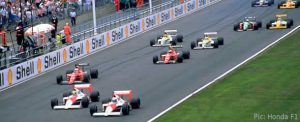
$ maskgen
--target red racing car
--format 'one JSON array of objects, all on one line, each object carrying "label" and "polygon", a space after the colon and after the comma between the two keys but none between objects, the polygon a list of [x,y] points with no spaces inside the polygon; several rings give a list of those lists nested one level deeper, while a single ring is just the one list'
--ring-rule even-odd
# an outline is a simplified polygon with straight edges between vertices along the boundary
[{"label": "red racing car", "polygon": [[153,63],[156,64],[167,64],[182,63],[183,61],[183,59],[189,59],[190,57],[190,52],[188,51],[184,51],[181,53],[177,53],[175,49],[171,48],[168,52],[162,52],[160,55],[160,57],[156,56],[153,57]]},{"label": "red racing car", "polygon": [[86,83],[90,83],[89,82],[91,78],[95,79],[98,78],[98,70],[96,69],[90,69],[90,72],[85,71],[85,66],[89,66],[89,64],[87,63],[83,63],[81,64],[77,64],[75,65],[75,69],[73,70],[67,70],[66,74],[66,78],[64,80],[63,75],[61,75],[57,76],[57,84],[67,84],[84,83],[82,82]]},{"label": "red racing car", "polygon": [[59,103],[57,98],[52,99],[51,102],[51,108],[56,110],[61,109],[72,109],[83,108],[87,108],[90,102],[98,102],[100,98],[100,93],[97,91],[93,91],[92,86],[91,84],[76,84],[78,85],[74,85],[73,91],[67,92],[63,94],[63,101],[60,103]]},{"label": "red racing car", "polygon": [[[111,99],[109,98],[102,101],[102,112],[98,112],[98,109],[96,105],[90,107],[90,115],[94,117],[101,116],[116,116],[129,115],[130,110],[140,108],[140,98],[133,98],[132,90],[125,90],[121,91],[115,91],[113,92],[113,96]],[[127,100],[123,98],[127,96]]]}]

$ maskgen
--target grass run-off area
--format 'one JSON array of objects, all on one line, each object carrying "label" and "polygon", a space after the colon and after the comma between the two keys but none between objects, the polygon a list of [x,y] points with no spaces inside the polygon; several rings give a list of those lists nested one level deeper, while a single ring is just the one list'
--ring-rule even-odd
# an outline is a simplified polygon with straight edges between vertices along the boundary
[{"label": "grass run-off area", "polygon": [[300,121],[300,29],[298,31],[289,36],[257,57],[222,79],[211,85],[174,108],[156,120],[158,122],[239,122],[265,122]]}]

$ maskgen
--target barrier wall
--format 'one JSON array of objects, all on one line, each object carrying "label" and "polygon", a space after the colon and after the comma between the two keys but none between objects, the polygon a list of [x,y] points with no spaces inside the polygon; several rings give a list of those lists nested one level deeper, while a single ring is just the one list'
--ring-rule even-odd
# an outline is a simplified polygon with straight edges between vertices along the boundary
[{"label": "barrier wall", "polygon": [[88,54],[112,45],[121,41],[125,41],[127,38],[145,31],[152,29],[152,28],[186,15],[200,9],[218,2],[222,0],[189,0],[191,1],[179,5],[149,16],[140,19],[122,26],[114,29],[92,37],[76,43],[55,51],[35,58],[6,69],[0,71],[0,91],[6,88],[25,81],[27,79],[50,70],[58,66],[74,60],[84,56]]}]

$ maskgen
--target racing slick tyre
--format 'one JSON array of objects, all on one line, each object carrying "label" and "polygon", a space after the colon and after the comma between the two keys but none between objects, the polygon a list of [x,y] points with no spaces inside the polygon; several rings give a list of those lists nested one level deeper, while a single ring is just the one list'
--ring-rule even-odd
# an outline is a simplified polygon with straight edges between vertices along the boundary
[{"label": "racing slick tyre", "polygon": [[295,8],[298,8],[300,5],[300,1],[296,1],[295,6]]},{"label": "racing slick tyre", "polygon": [[98,70],[96,69],[92,69],[91,68],[90,73],[91,78],[95,79],[98,78]]},{"label": "racing slick tyre", "polygon": [[235,24],[233,29],[234,31],[238,31],[239,25],[237,24]]},{"label": "racing slick tyre", "polygon": [[129,105],[125,104],[122,106],[121,113],[122,111],[122,115],[129,115],[130,111]]},{"label": "racing slick tyre", "polygon": [[224,45],[224,38],[222,37],[218,37],[217,40],[217,44],[220,45]]},{"label": "racing slick tyre", "polygon": [[268,3],[268,6],[272,6],[270,5],[274,4],[274,0],[270,0]]},{"label": "racing slick tyre", "polygon": [[251,7],[255,7],[256,3],[256,1],[252,1]]},{"label": "racing slick tyre", "polygon": [[70,90],[69,92],[67,92],[63,93],[63,97],[67,97],[73,94],[72,93]]},{"label": "racing slick tyre", "polygon": [[106,98],[101,101],[103,103],[101,104],[105,104],[111,101],[111,99],[110,98]]},{"label": "racing slick tyre", "polygon": [[156,64],[158,60],[158,56],[153,56],[153,63]]},{"label": "racing slick tyre", "polygon": [[57,76],[56,81],[57,79],[57,84],[61,84],[63,80],[63,76],[62,75],[58,75],[60,76]]},{"label": "racing slick tyre", "polygon": [[87,74],[85,74],[84,77],[83,82],[88,83],[90,82],[90,76]]},{"label": "racing slick tyre", "polygon": [[90,108],[90,115],[92,116],[94,116],[92,115],[98,111],[98,109],[96,105],[92,105]]},{"label": "racing slick tyre", "polygon": [[155,40],[153,39],[151,40],[150,41],[150,46],[156,45],[155,44]]},{"label": "racing slick tyre", "polygon": [[212,44],[213,48],[218,48],[219,47],[218,43],[214,43]]},{"label": "racing slick tyre", "polygon": [[194,49],[196,47],[196,43],[195,42],[191,42],[191,49]]},{"label": "racing slick tyre", "polygon": [[182,63],[184,58],[183,57],[182,55],[179,55],[177,59],[178,64],[179,63]]},{"label": "racing slick tyre", "polygon": [[176,41],[172,41],[170,42],[172,46],[176,45]]},{"label": "racing slick tyre", "polygon": [[131,103],[130,101],[130,105],[131,105],[133,109],[137,109],[140,108],[140,98],[132,98]]},{"label": "racing slick tyre", "polygon": [[58,100],[59,99],[55,98],[51,100],[51,108],[54,109],[54,107],[58,105]]},{"label": "racing slick tyre", "polygon": [[260,21],[257,22],[257,27],[260,28],[262,27],[262,22]]},{"label": "racing slick tyre", "polygon": [[289,27],[293,26],[293,20],[292,19],[288,19],[287,22],[287,28],[291,28]]},{"label": "racing slick tyre", "polygon": [[100,94],[99,91],[92,91],[92,93],[90,95],[91,101],[94,102],[98,102],[100,98]]},{"label": "racing slick tyre", "polygon": [[89,99],[87,97],[83,97],[81,100],[81,105],[83,108],[87,108],[89,105]]},{"label": "racing slick tyre", "polygon": [[66,75],[69,74],[73,73],[73,70],[67,70],[66,73]]},{"label": "racing slick tyre", "polygon": [[272,24],[268,23],[267,22],[266,29],[270,29],[271,25]]},{"label": "racing slick tyre", "polygon": [[177,35],[176,37],[176,41],[179,42],[183,42],[183,35]]},{"label": "racing slick tyre", "polygon": [[190,59],[190,52],[188,51],[183,51],[182,54],[184,55],[182,55],[184,59]]}]

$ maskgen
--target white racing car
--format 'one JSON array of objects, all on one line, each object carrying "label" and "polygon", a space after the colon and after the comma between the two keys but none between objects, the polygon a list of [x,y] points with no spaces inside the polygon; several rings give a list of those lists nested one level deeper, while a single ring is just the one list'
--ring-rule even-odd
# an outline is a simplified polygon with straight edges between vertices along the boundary
[{"label": "white racing car", "polygon": [[251,6],[254,7],[261,7],[272,6],[270,5],[274,4],[274,0],[256,0],[252,2]]},{"label": "white racing car", "polygon": [[197,50],[198,49],[207,49],[218,48],[220,44],[221,45],[224,45],[224,41],[223,37],[218,37],[218,36],[217,32],[208,32],[204,33],[204,38],[200,38],[195,41],[196,42],[191,42],[191,49]]},{"label": "white racing car", "polygon": [[[102,112],[98,112],[98,109],[96,105],[90,107],[90,115],[94,117],[103,116],[116,116],[129,115],[130,111],[131,110],[140,108],[140,98],[133,98],[132,90],[125,90],[123,91],[114,91],[113,93],[113,97],[102,101]],[[127,97],[128,100],[124,99],[124,97]]]},{"label": "white racing car", "polygon": [[90,84],[76,84],[78,85],[74,85],[73,91],[64,93],[63,96],[63,100],[60,104],[57,98],[52,99],[51,102],[51,108],[55,110],[64,109],[71,109],[86,108],[88,107],[90,102],[95,102],[99,101],[100,95],[101,94],[97,91],[92,91],[92,85]]},{"label": "white racing car", "polygon": [[177,34],[177,30],[165,30],[163,35],[161,35],[157,36],[157,41],[155,41],[155,39],[150,40],[150,46],[154,47],[158,47],[171,46],[175,48],[179,48],[183,46],[181,45],[176,44],[179,43],[183,42],[183,36]]}]

